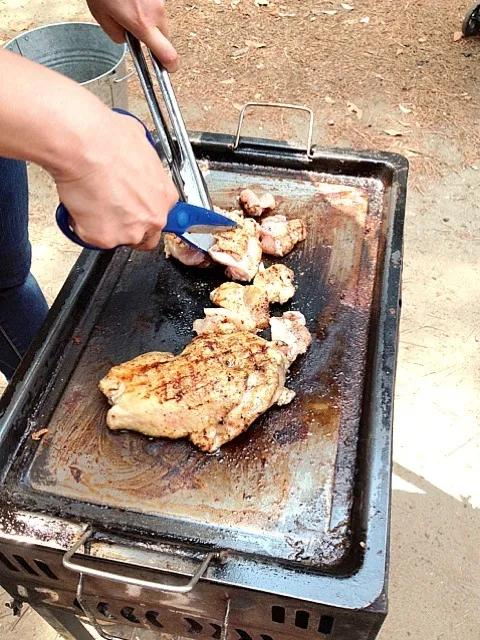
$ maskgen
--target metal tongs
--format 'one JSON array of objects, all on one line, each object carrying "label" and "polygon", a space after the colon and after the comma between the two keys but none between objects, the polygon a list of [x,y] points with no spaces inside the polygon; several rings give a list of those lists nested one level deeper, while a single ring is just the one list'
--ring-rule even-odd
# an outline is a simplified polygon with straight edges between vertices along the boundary
[{"label": "metal tongs", "polygon": [[[213,211],[211,202],[205,182],[197,164],[176,97],[167,72],[149,50],[151,61],[171,123],[175,139],[171,135],[160,108],[140,41],[127,31],[126,37],[137,72],[153,119],[157,140],[153,139],[145,126],[146,137],[155,148],[164,165],[171,175],[180,196],[180,201],[170,210],[164,231],[174,233],[191,246],[206,253],[215,243],[214,232],[236,227],[236,222]],[[57,223],[64,234],[75,243],[89,249],[99,249],[85,242],[76,234],[68,211],[63,204],[59,204],[56,214]],[[137,119],[134,115],[121,109],[114,110]]]},{"label": "metal tongs", "polygon": [[[192,205],[212,210],[212,203],[204,179],[196,161],[181,112],[168,73],[148,48],[152,65],[171,124],[175,139],[173,139],[162,113],[159,104],[148,66],[139,40],[130,33],[126,31],[126,38],[140,82],[142,86],[153,121],[157,137],[156,148],[163,163],[170,170],[172,178],[182,200]],[[214,241],[212,234],[207,233],[187,233],[182,234],[183,239],[193,246],[208,252]]]}]

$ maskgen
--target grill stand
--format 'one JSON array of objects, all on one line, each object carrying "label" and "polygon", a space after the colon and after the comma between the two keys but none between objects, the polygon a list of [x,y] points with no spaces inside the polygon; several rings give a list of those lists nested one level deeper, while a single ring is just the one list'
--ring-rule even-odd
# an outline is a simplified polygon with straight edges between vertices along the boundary
[{"label": "grill stand", "polygon": [[[148,631],[148,640],[167,634],[201,640],[373,640],[381,627],[387,611],[385,590],[372,605],[362,610],[348,610],[218,583],[209,579],[201,579],[189,594],[167,593],[115,582],[101,578],[83,575],[79,586],[77,574],[64,567],[65,548],[59,547],[68,539],[68,549],[83,534],[82,530],[64,521],[22,512],[23,522],[37,531],[35,536],[18,530],[0,531],[0,583],[15,600],[27,603],[67,640],[94,640],[78,618],[89,621],[103,638],[126,639],[135,628],[140,639],[143,631]],[[118,558],[125,559],[125,552],[116,541],[108,547],[108,557],[116,560],[114,564],[98,554],[94,558],[89,555],[81,556],[81,560],[106,572],[123,570],[127,579],[135,566],[135,575],[151,581],[158,580],[158,570],[153,568],[155,553],[136,548],[133,540],[130,549],[130,563],[118,562]],[[45,530],[58,533],[56,538],[45,539]]]}]

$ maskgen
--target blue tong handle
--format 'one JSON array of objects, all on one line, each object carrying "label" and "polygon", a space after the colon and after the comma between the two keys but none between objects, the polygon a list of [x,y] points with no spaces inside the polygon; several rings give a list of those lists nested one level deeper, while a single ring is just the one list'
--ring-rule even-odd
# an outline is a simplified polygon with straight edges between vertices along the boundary
[{"label": "blue tong handle", "polygon": [[[227,219],[212,211],[205,209],[179,201],[169,212],[166,225],[162,231],[169,232],[181,236],[191,227],[197,226],[201,227],[216,226],[236,226],[236,223]],[[75,233],[70,224],[70,216],[68,211],[64,205],[60,203],[56,211],[56,220],[59,227],[63,234],[73,242],[82,247],[93,250],[101,250],[100,248],[85,242]],[[144,126],[148,141],[154,146],[154,142],[150,133],[143,123],[135,116],[127,111],[116,108],[114,111],[134,118]],[[196,231],[206,233],[206,230]]]}]

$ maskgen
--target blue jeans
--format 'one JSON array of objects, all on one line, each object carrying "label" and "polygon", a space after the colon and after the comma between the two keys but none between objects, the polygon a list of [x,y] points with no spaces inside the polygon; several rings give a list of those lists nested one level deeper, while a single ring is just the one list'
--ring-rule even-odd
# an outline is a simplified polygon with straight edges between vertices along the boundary
[{"label": "blue jeans", "polygon": [[30,272],[31,260],[31,247],[28,237],[28,186],[26,164],[20,161],[0,158],[0,371],[10,379],[43,322],[48,310],[47,303],[34,277]]}]

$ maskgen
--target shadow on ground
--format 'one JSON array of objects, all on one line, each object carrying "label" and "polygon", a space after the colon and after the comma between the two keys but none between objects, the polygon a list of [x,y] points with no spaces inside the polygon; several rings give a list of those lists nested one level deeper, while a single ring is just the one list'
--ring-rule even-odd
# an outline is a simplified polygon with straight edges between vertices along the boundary
[{"label": "shadow on ground", "polygon": [[472,508],[467,499],[461,502],[444,493],[421,477],[399,465],[394,464],[395,485],[401,486],[402,490],[394,490],[393,497],[390,590],[391,597],[389,615],[380,635],[380,640],[403,640],[408,638],[418,640],[453,640],[478,637],[477,611],[480,591],[478,533],[480,526],[480,511]]}]

